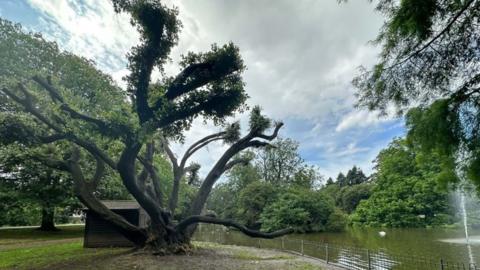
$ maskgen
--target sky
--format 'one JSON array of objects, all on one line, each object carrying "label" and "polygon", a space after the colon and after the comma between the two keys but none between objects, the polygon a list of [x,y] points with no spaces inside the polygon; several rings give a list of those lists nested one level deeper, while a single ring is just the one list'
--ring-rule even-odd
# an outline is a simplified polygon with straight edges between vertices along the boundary
[{"label": "sky", "polygon": [[[403,136],[405,132],[403,119],[392,117],[379,117],[377,113],[355,108],[355,90],[351,83],[360,65],[370,66],[375,63],[380,50],[369,43],[376,36],[383,20],[368,0],[358,0],[340,4],[335,0],[248,0],[238,1],[216,0],[170,0],[165,2],[169,6],[177,6],[183,26],[178,46],[172,51],[172,62],[166,66],[166,74],[173,75],[180,71],[177,64],[181,55],[191,51],[207,51],[214,42],[220,45],[232,41],[239,47],[247,69],[244,74],[249,106],[260,105],[266,115],[285,124],[280,133],[281,137],[294,139],[300,143],[300,153],[307,163],[317,166],[324,177],[335,177],[340,171],[345,172],[355,164],[368,173],[372,173],[373,161],[380,150],[388,145],[392,138]],[[40,32],[49,40],[56,41],[61,48],[93,60],[101,70],[111,75],[119,85],[125,86],[122,77],[128,73],[125,54],[138,42],[138,34],[130,24],[128,14],[115,14],[109,0],[0,0],[0,17],[20,23],[29,31]],[[193,142],[220,129],[212,124],[197,120],[186,134],[185,145],[173,145],[174,151],[180,154]],[[206,173],[227,146],[220,144],[214,144],[196,153],[193,159],[202,165],[201,173]],[[239,119],[246,126],[248,114],[243,114],[229,120]],[[158,72],[153,75],[154,80],[160,76]]]}]

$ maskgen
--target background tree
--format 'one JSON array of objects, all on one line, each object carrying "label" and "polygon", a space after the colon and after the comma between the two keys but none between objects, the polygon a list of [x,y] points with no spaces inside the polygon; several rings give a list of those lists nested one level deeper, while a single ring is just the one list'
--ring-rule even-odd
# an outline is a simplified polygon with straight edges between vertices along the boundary
[{"label": "background tree", "polygon": [[336,199],[337,206],[338,206],[344,211],[349,214],[353,212],[357,207],[362,200],[368,199],[371,195],[373,186],[368,183],[359,184],[350,186],[343,187],[339,190]]},{"label": "background tree", "polygon": [[291,139],[287,138],[285,139],[279,139],[271,145],[273,147],[268,147],[263,150],[258,152],[255,161],[255,165],[262,179],[275,185],[299,185],[308,187],[313,186],[320,177],[317,172],[313,167],[307,165],[298,152],[299,143]]},{"label": "background tree", "polygon": [[356,167],[357,166],[353,166],[352,169],[349,170],[346,175],[346,180],[349,186],[350,185],[355,185],[360,184],[366,181],[367,181],[367,177],[366,177],[361,169]]},{"label": "background tree", "polygon": [[335,184],[334,183],[334,182],[332,178],[330,177],[329,177],[326,182],[327,187],[329,185]]},{"label": "background tree", "polygon": [[[241,221],[251,228],[269,230],[283,226],[291,226],[298,232],[333,230],[337,231],[344,228],[346,219],[341,211],[335,211],[335,215],[331,212],[322,212],[321,217],[317,218],[318,212],[314,205],[321,206],[325,204],[335,209],[334,200],[321,193],[316,191],[321,178],[316,168],[306,164],[298,152],[298,143],[290,139],[285,139],[272,143],[272,147],[259,149],[248,153],[252,162],[232,169],[228,174],[227,181],[216,186],[210,199],[208,207],[223,218],[234,218]],[[279,174],[272,174],[272,172],[280,172],[286,179],[277,178]],[[335,219],[338,224],[330,223],[326,225],[330,218]],[[284,210],[280,211],[274,208],[281,206]],[[305,216],[309,221],[300,221]],[[292,160],[285,162],[286,157]]]},{"label": "background tree", "polygon": [[4,181],[0,181],[0,226],[8,226],[6,225],[15,226],[29,226],[38,224],[41,217],[37,205],[30,200],[26,200],[22,199],[21,194],[13,189],[10,185],[6,185]]},{"label": "background tree", "polygon": [[[219,224],[235,227],[250,236],[270,238],[290,233],[291,228],[269,233],[251,230],[234,221],[201,215],[207,199],[213,186],[223,173],[240,163],[231,159],[245,149],[268,146],[277,136],[282,123],[274,123],[260,113],[260,109],[256,107],[251,111],[248,133],[241,137],[239,124],[227,125],[220,138],[229,145],[204,178],[189,207],[189,216],[180,221],[172,220],[172,213],[165,206],[165,196],[154,161],[159,153],[155,137],[162,137],[166,140],[182,140],[182,132],[191,126],[193,120],[199,117],[220,124],[225,123],[225,118],[245,108],[244,103],[247,97],[241,75],[244,67],[238,48],[231,43],[223,46],[213,45],[211,51],[204,53],[186,53],[180,62],[181,71],[176,77],[165,76],[157,82],[151,83],[151,75],[154,67],[162,71],[172,48],[177,43],[179,30],[181,25],[177,17],[177,10],[168,8],[157,1],[134,1],[114,0],[113,4],[115,11],[130,13],[132,25],[136,27],[140,35],[140,43],[128,53],[129,74],[126,78],[129,102],[107,75],[97,76],[93,81],[88,75],[101,73],[91,63],[67,53],[60,53],[56,45],[22,32],[20,28],[5,21],[1,21],[2,36],[9,37],[3,40],[2,49],[8,50],[17,45],[22,46],[22,40],[32,41],[36,46],[25,45],[24,54],[11,56],[1,62],[0,87],[5,96],[3,107],[15,107],[24,112],[3,118],[2,128],[6,137],[4,143],[16,142],[29,146],[64,143],[70,147],[62,147],[63,152],[32,157],[53,168],[69,172],[73,180],[76,195],[85,206],[114,225],[123,235],[139,247],[144,247],[160,254],[183,252],[190,247],[190,239],[198,222]],[[124,186],[145,210],[150,218],[150,223],[147,229],[135,226],[105,207],[95,195],[94,190],[102,178],[106,167],[119,174]],[[48,48],[49,58],[44,64],[37,55],[42,46]],[[79,66],[68,63],[67,68],[56,63],[68,59]],[[13,66],[21,76],[12,73],[8,66]],[[78,101],[85,97],[92,99],[91,103]],[[114,106],[92,106],[104,102]],[[75,67],[75,72],[69,72],[71,67]],[[274,132],[265,134],[272,127]],[[46,65],[42,70],[38,65]]]},{"label": "background tree", "polygon": [[380,0],[375,8],[385,16],[385,22],[375,42],[382,47],[379,62],[370,70],[362,68],[360,75],[354,79],[354,84],[358,89],[358,104],[371,110],[379,110],[384,113],[393,104],[400,114],[416,106],[407,115],[408,139],[417,145],[422,152],[440,154],[445,176],[443,180],[458,181],[453,175],[457,169],[480,186],[480,114],[480,55],[478,23],[480,12],[480,0],[463,0],[459,1],[443,0],[417,1],[413,0],[398,1]]},{"label": "background tree", "polygon": [[260,217],[265,208],[268,205],[275,201],[280,192],[269,182],[258,181],[252,183],[241,189],[238,200],[238,206],[237,215],[248,227],[256,229],[260,229],[261,226]]},{"label": "background tree", "polygon": [[[15,145],[11,145],[0,150],[1,177],[2,185],[4,188],[14,192],[14,200],[12,204],[7,207],[12,208],[19,207],[20,213],[22,206],[30,204],[32,211],[36,206],[40,206],[41,216],[41,221],[39,229],[45,231],[52,231],[57,230],[55,226],[55,210],[59,210],[62,208],[69,208],[70,213],[79,208],[78,203],[74,196],[70,177],[64,173],[52,169],[45,166],[37,161],[31,160],[29,155],[25,155],[25,151],[21,146]],[[32,221],[26,221],[32,218],[29,214],[25,213],[23,217],[16,217],[16,222],[10,217],[5,218],[11,222],[15,222],[7,225],[34,225]],[[53,151],[48,148],[43,151]],[[23,201],[19,204],[17,201]]]},{"label": "background tree", "polygon": [[441,176],[441,165],[438,161],[438,156],[431,155],[427,156],[415,152],[412,147],[407,144],[405,140],[397,139],[391,143],[389,147],[381,151],[376,160],[376,173],[374,179],[375,186],[372,195],[366,200],[360,202],[352,217],[352,222],[372,226],[407,227],[420,227],[430,225],[444,224],[449,222],[447,214],[449,213],[448,198],[448,193],[438,182],[437,177]]},{"label": "background tree", "polygon": [[336,182],[340,187],[346,186],[348,185],[348,181],[344,174],[341,172],[340,172],[337,177]]},{"label": "background tree", "polygon": [[[336,206],[346,213],[349,214],[353,212],[361,201],[369,198],[372,192],[372,184],[367,183],[368,179],[360,168],[354,166],[350,169],[349,169],[346,175],[341,172],[337,175],[337,180],[335,183],[330,177],[326,184],[326,185],[321,188],[321,193],[326,195],[334,201]],[[342,213],[337,211],[337,218],[342,219]]]},{"label": "background tree", "polygon": [[290,189],[286,192],[281,194],[278,200],[268,205],[261,215],[262,228],[269,230],[274,230],[288,226],[293,228],[298,232],[314,232],[325,231],[330,216],[334,210],[334,203],[326,196],[317,191],[307,190]]}]

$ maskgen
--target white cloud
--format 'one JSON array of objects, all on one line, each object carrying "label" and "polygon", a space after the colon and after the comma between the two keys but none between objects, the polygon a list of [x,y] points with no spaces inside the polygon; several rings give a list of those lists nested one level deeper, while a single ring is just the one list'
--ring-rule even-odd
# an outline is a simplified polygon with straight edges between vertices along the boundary
[{"label": "white cloud", "polygon": [[353,110],[345,115],[335,129],[336,132],[341,132],[353,128],[365,128],[378,125],[382,123],[390,122],[395,119],[387,116],[381,116],[376,112],[372,112],[364,110]]},{"label": "white cloud", "polygon": [[137,43],[138,35],[129,23],[129,16],[125,14],[116,14],[113,9],[111,3],[107,1],[86,0],[82,1],[48,0],[28,0],[30,5],[39,11],[43,16],[40,21],[42,27],[46,29],[45,34],[55,40],[60,42],[63,48],[93,60],[106,72],[113,73],[125,68],[126,63],[125,59],[125,55],[133,45]]}]

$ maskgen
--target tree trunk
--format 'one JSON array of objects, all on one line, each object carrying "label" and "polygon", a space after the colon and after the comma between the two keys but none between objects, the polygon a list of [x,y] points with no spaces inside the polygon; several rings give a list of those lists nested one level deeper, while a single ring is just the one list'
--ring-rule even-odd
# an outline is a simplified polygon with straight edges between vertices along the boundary
[{"label": "tree trunk", "polygon": [[192,248],[190,241],[190,237],[186,233],[182,233],[175,231],[171,231],[167,232],[164,228],[154,228],[149,228],[148,236],[144,249],[150,251],[154,254],[158,255],[179,254],[184,254],[189,252]]},{"label": "tree trunk", "polygon": [[176,217],[175,216],[175,210],[177,206],[180,186],[180,182],[183,175],[180,168],[174,168],[173,173],[174,177],[172,190],[169,202],[169,209],[171,212],[172,216]]},{"label": "tree trunk", "polygon": [[59,230],[55,227],[54,220],[54,216],[55,208],[50,206],[42,206],[42,216],[41,225],[38,229],[42,231],[57,231]]}]

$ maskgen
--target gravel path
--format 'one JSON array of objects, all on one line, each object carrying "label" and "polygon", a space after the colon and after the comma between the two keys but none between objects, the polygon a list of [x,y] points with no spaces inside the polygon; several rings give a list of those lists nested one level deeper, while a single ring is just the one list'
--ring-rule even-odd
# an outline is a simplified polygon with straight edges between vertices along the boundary
[{"label": "gravel path", "polygon": [[261,249],[250,247],[244,247],[201,242],[196,242],[196,248],[191,254],[182,256],[154,256],[139,252],[120,255],[119,256],[98,258],[85,262],[86,261],[58,265],[49,267],[49,269],[67,269],[71,270],[96,269],[111,269],[168,270],[190,269],[191,270],[218,270],[223,269],[254,270],[275,270],[279,269],[296,270],[330,269],[334,270],[341,269],[317,260],[292,254],[274,250]]}]

